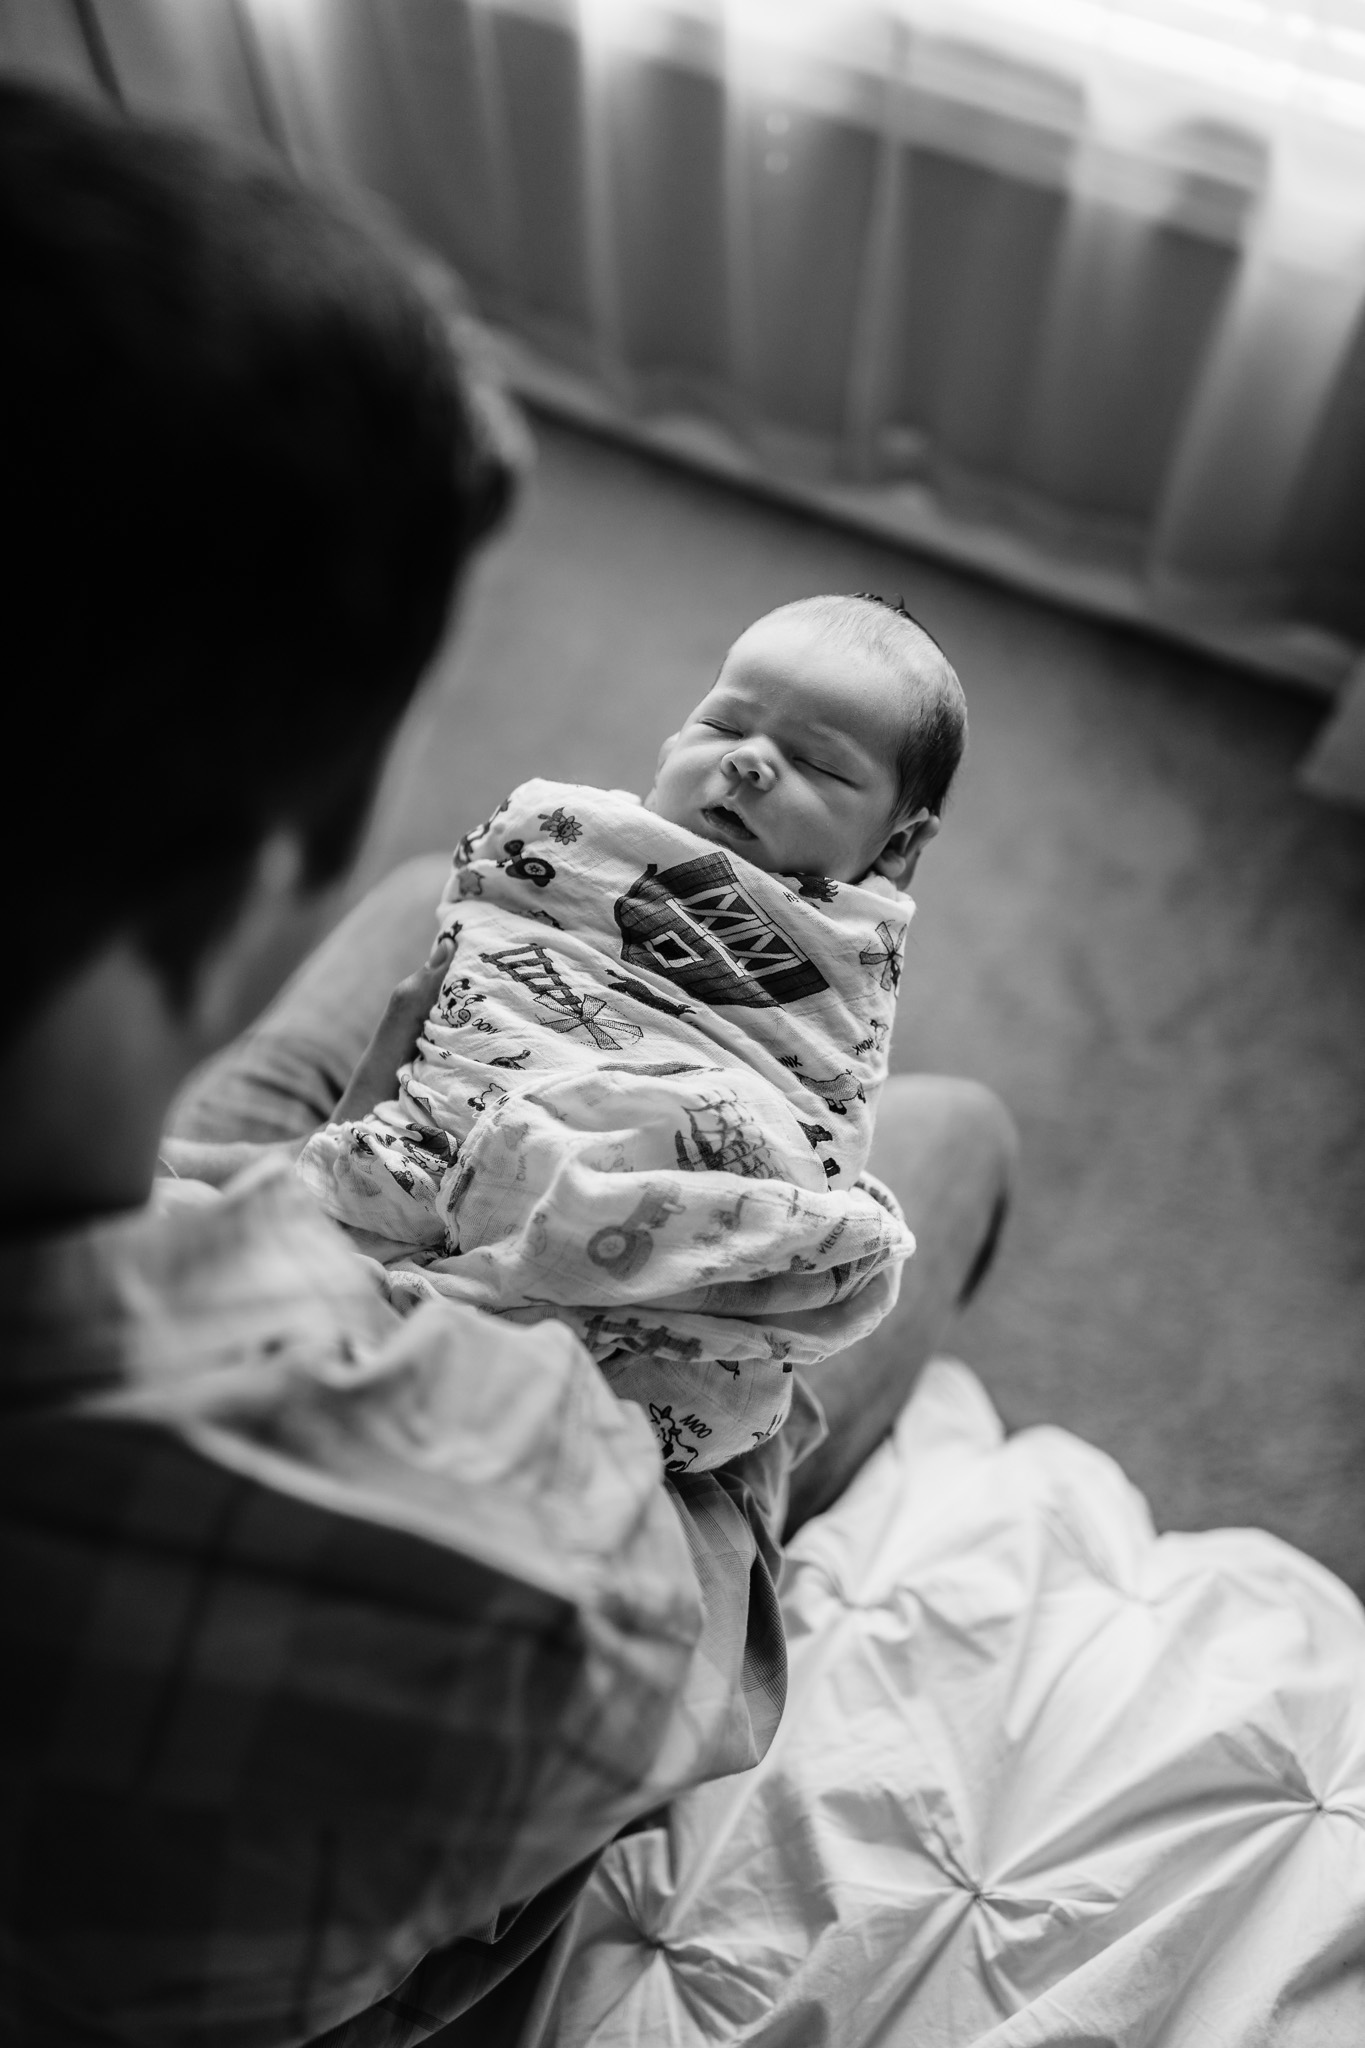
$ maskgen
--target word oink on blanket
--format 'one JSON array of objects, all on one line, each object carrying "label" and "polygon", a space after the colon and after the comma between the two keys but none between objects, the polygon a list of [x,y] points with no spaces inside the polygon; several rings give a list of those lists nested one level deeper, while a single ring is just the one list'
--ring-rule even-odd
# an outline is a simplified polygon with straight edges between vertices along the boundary
[{"label": "word oink on blanket", "polygon": [[903,891],[938,819],[966,734],[958,679],[931,639],[900,608],[862,596],[803,599],[757,621],[730,649],[714,686],[663,749],[648,797],[542,780],[525,782],[457,850],[438,918],[455,951],[395,1100],[314,1134],[298,1163],[307,1186],[369,1256],[412,1273],[412,1285],[527,1324],[556,1317],[577,1332],[616,1392],[648,1413],[670,1472],[707,1470],[767,1439],[786,1419],[793,1366],[817,1362],[867,1334],[893,1304],[913,1239],[890,1192],[865,1170],[913,905]]}]

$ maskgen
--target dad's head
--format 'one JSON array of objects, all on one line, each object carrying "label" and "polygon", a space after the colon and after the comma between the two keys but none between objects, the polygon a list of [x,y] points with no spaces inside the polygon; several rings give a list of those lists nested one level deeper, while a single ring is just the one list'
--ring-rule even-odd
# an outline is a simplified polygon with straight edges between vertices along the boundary
[{"label": "dad's head", "polygon": [[367,813],[387,740],[439,640],[464,558],[505,512],[513,479],[495,409],[462,355],[453,315],[377,224],[343,201],[311,192],[265,161],[183,133],[140,126],[26,87],[0,86],[0,239],[6,288],[0,339],[9,785],[3,820],[9,994],[0,1034],[11,1039],[79,961],[125,939],[173,1001],[189,999],[204,959],[257,892],[314,893],[348,867]]}]

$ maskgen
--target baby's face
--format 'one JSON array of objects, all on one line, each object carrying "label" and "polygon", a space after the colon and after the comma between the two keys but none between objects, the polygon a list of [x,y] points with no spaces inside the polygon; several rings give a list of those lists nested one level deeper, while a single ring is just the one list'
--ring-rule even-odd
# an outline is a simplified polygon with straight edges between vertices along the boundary
[{"label": "baby's face", "polygon": [[905,680],[873,653],[841,646],[804,623],[775,616],[759,620],[730,649],[715,685],[665,747],[647,806],[663,817],[734,851],[765,871],[858,880],[875,864],[891,837],[898,790],[896,754],[907,711]]}]

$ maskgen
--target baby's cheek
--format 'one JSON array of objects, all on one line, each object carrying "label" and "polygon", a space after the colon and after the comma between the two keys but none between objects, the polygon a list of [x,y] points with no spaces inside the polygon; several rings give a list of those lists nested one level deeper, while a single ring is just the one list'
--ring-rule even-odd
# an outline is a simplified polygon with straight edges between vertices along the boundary
[{"label": "baby's cheek", "polygon": [[655,808],[662,817],[669,817],[673,811],[682,811],[695,801],[706,779],[706,763],[689,754],[677,758],[677,753],[655,777]]},{"label": "baby's cheek", "polygon": [[818,872],[837,879],[847,879],[855,852],[856,833],[843,827],[840,821],[833,818],[824,803],[817,803],[803,822],[801,842],[804,857],[802,871]]},{"label": "baby's cheek", "polygon": [[677,768],[671,762],[666,769],[658,775],[645,801],[645,807],[668,822],[685,823],[689,812],[689,798],[696,780],[695,775]]}]

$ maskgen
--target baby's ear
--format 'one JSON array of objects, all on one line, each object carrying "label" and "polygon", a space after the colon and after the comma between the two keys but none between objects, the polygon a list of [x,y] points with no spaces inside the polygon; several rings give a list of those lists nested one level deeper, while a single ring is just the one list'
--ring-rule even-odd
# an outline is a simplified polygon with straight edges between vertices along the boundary
[{"label": "baby's ear", "polygon": [[871,866],[871,871],[891,879],[899,891],[909,887],[924,848],[940,830],[941,819],[924,807],[909,819],[898,825]]}]

